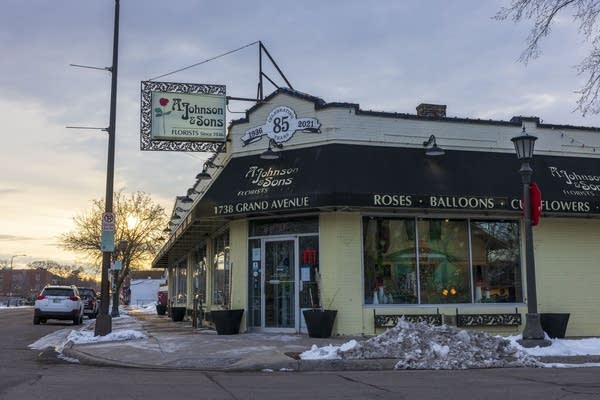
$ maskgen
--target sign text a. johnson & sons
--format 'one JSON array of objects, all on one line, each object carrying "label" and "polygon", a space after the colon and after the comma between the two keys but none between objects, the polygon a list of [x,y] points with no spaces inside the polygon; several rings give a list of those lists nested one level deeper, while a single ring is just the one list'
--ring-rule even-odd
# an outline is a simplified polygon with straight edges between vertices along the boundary
[{"label": "sign text a. johnson & sons", "polygon": [[196,140],[223,141],[225,137],[225,106],[225,98],[221,96],[159,92],[152,92],[152,105],[153,113],[151,134],[153,138],[164,140]]},{"label": "sign text a. johnson & sons", "polygon": [[[184,84],[150,81],[152,82],[142,82],[142,114],[141,127],[143,150],[158,150],[150,143],[144,146],[146,142],[168,142],[191,143],[198,142],[223,143],[226,139],[226,98],[224,85],[192,84]],[[188,149],[192,151],[196,149]]]}]

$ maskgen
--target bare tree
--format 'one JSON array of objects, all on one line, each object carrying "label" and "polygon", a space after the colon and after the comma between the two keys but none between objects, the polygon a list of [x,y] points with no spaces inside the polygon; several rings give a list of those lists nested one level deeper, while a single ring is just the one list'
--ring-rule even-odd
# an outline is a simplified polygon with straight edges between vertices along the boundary
[{"label": "bare tree", "polygon": [[27,264],[30,269],[47,270],[52,275],[52,279],[54,283],[80,286],[93,287],[97,287],[98,283],[90,273],[88,266],[78,265],[61,264],[55,261],[49,260],[38,260]]},{"label": "bare tree", "polygon": [[[128,195],[120,191],[114,193],[113,211],[115,215],[115,243],[127,243],[115,256],[122,262],[123,268],[117,281],[117,292],[119,291],[124,280],[128,276],[131,269],[138,269],[148,265],[161,246],[163,240],[162,229],[166,224],[166,215],[163,207],[153,201],[149,195],[143,192],[138,192]],[[91,210],[73,218],[76,228],[72,231],[60,236],[61,245],[64,249],[76,252],[87,258],[91,262],[97,265],[101,264],[102,254],[100,245],[101,223],[102,215],[105,209],[104,200],[94,200]]]},{"label": "bare tree", "polygon": [[37,260],[39,261],[34,261],[28,264],[28,267],[32,269],[41,269],[46,270],[57,277],[64,279],[72,273],[72,271],[77,270],[82,267],[72,265],[62,264],[55,261],[49,260]]},{"label": "bare tree", "polygon": [[577,24],[580,33],[591,46],[589,53],[576,66],[578,75],[586,77],[586,81],[582,88],[576,91],[580,96],[578,100],[576,109],[584,116],[589,113],[596,114],[600,113],[600,99],[598,98],[600,90],[600,32],[597,27],[597,22],[600,15],[600,2],[596,0],[512,0],[510,7],[502,7],[494,18],[502,21],[510,18],[515,22],[526,20],[533,20],[533,25],[526,40],[527,45],[518,60],[526,64],[531,60],[537,58],[541,55],[541,41],[551,33],[552,26],[559,14],[565,14],[570,12],[573,22]]}]

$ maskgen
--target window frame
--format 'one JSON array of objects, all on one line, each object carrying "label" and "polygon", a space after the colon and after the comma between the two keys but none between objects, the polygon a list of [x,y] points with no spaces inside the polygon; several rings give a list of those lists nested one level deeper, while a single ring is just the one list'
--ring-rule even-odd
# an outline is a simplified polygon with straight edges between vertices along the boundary
[{"label": "window frame", "polygon": [[[361,230],[362,297],[363,307],[418,307],[459,305],[464,306],[479,306],[523,304],[525,296],[524,289],[524,267],[522,248],[523,236],[521,219],[517,218],[504,217],[492,218],[488,216],[475,215],[471,216],[457,215],[450,216],[442,215],[398,215],[376,214],[361,214]],[[367,287],[371,283],[367,278],[366,266],[367,262],[366,238],[367,234],[366,223],[371,219],[413,221],[414,230],[412,239],[408,233],[407,235],[413,242],[415,257],[414,263],[416,270],[416,285],[417,301],[413,303],[389,303],[385,304],[368,302]],[[421,269],[419,253],[419,222],[423,220],[453,220],[466,222],[466,241],[467,251],[466,258],[468,279],[464,281],[470,286],[468,302],[457,302],[423,303],[421,296]],[[514,272],[514,278],[511,283],[515,293],[513,294],[514,300],[505,302],[497,301],[476,301],[475,284],[475,270],[473,234],[473,224],[478,222],[503,223],[515,224],[515,242],[511,251],[517,252],[513,262],[517,263]]]}]

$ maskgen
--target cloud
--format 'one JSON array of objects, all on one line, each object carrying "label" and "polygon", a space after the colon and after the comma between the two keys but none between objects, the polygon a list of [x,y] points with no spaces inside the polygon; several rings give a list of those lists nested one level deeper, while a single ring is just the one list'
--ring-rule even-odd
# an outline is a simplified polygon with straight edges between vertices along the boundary
[{"label": "cloud", "polygon": [[17,194],[22,192],[23,191],[17,188],[0,188],[0,195],[6,195]]},{"label": "cloud", "polygon": [[6,242],[13,241],[21,241],[34,240],[34,238],[30,237],[23,236],[19,236],[7,234],[0,234],[0,241],[8,241]]}]

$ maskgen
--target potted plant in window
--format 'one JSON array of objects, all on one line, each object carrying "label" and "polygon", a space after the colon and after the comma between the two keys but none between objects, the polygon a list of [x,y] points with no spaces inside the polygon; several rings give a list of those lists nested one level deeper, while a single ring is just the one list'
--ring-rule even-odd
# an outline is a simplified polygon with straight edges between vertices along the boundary
[{"label": "potted plant in window", "polygon": [[242,317],[245,309],[231,309],[231,294],[232,290],[231,267],[229,270],[229,284],[227,290],[224,292],[223,307],[225,309],[212,311],[210,313],[210,318],[214,324],[218,335],[224,335],[238,334]]},{"label": "potted plant in window", "polygon": [[321,304],[322,294],[322,285],[320,273],[317,269],[315,272],[315,277],[317,292],[317,300],[314,299],[312,291],[310,293],[310,297],[312,309],[304,310],[303,313],[307,328],[309,337],[318,338],[327,338],[331,336],[333,326],[338,311],[329,309],[329,308],[333,302],[335,295],[332,298],[327,309],[323,308]]}]

